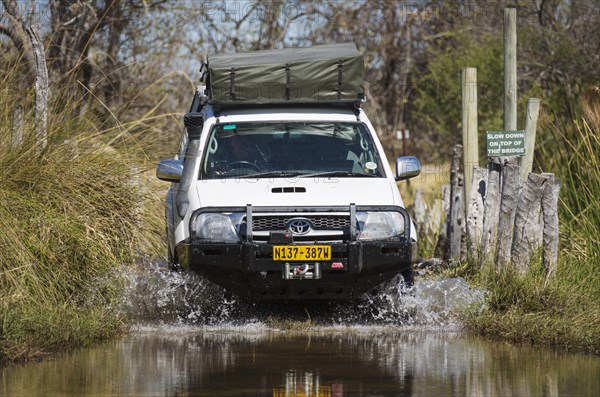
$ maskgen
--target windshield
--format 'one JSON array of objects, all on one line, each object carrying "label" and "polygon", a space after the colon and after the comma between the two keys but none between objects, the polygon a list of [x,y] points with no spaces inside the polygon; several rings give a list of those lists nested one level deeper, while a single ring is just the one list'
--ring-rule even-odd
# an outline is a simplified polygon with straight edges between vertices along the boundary
[{"label": "windshield", "polygon": [[278,177],[383,177],[381,161],[371,137],[363,123],[309,122],[245,122],[216,124],[212,129],[206,147],[201,169],[201,178],[206,179]]}]

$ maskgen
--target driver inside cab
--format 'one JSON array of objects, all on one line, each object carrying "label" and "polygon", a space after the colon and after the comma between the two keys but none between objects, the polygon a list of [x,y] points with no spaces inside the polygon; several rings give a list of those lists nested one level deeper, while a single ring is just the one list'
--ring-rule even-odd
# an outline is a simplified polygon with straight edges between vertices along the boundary
[{"label": "driver inside cab", "polygon": [[216,149],[213,154],[209,167],[215,172],[215,175],[226,176],[243,176],[263,172],[267,167],[267,163],[262,149],[254,141],[251,136],[230,135],[225,137],[216,137],[217,142]]}]

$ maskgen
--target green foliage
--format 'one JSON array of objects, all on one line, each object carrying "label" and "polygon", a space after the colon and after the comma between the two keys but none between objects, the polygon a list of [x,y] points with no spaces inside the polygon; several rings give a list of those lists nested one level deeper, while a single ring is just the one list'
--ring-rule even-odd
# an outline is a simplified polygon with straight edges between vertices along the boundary
[{"label": "green foliage", "polygon": [[485,271],[477,277],[488,292],[485,310],[469,314],[466,325],[471,331],[491,337],[521,342],[529,342],[573,350],[592,352],[600,355],[600,297],[599,290],[600,276],[588,274],[591,266],[581,263],[571,263],[563,258],[560,262],[555,280],[546,280],[545,273],[538,262],[532,264],[532,268],[526,276],[519,275],[514,269],[508,268],[497,271]]},{"label": "green foliage", "polygon": [[426,137],[434,142],[436,150],[432,154],[431,145],[423,146],[425,157],[449,158],[453,145],[461,142],[461,115],[462,103],[460,75],[461,68],[476,67],[478,76],[478,102],[480,142],[485,142],[485,130],[497,130],[502,128],[503,94],[503,58],[502,41],[500,37],[484,33],[478,37],[464,33],[451,35],[447,44],[440,47],[430,47],[428,51],[428,63],[425,71],[414,76],[414,83],[416,97],[413,104],[414,108],[411,118],[419,125],[420,134],[415,139]]},{"label": "green foliage", "polygon": [[598,65],[597,50],[589,47],[594,45],[588,42],[583,32],[576,34],[569,30],[557,30],[549,27],[527,26],[519,29],[519,63],[521,79],[521,94],[524,98],[531,97],[539,97],[543,99],[543,108],[551,118],[569,123],[581,115],[580,99],[583,92],[586,88],[598,83]]},{"label": "green foliage", "polygon": [[[102,131],[91,116],[71,114],[71,106],[55,107],[51,113],[49,143],[46,150],[38,152],[32,139],[34,126],[29,113],[25,113],[23,125],[24,143],[16,147],[11,144],[13,119],[11,101],[3,100],[0,105],[0,245],[2,252],[0,259],[0,361],[27,360],[60,349],[88,344],[119,332],[124,323],[116,308],[121,297],[119,275],[126,267],[134,262],[140,251],[152,254],[159,238],[154,231],[159,230],[154,201],[136,181],[144,177],[138,170],[143,168],[144,159],[125,128],[120,128],[119,150],[104,143],[117,135],[114,131]],[[12,85],[10,81],[0,89],[3,98],[10,98]]]}]

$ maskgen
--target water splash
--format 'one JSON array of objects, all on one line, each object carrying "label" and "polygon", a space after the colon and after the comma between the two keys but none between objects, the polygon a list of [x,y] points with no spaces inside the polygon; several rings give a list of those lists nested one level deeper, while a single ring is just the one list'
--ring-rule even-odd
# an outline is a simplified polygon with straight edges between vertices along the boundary
[{"label": "water splash", "polygon": [[483,304],[484,291],[472,289],[463,278],[452,278],[436,280],[419,280],[410,288],[406,286],[402,277],[398,276],[377,289],[360,297],[355,310],[337,318],[340,324],[355,322],[359,324],[396,324],[406,326],[414,326],[422,329],[431,328],[448,330],[461,328],[461,319],[463,311],[472,305]]},{"label": "water splash", "polygon": [[307,322],[314,326],[368,326],[388,325],[414,327],[422,329],[459,329],[461,312],[469,306],[483,302],[484,291],[472,289],[464,279],[458,278],[435,280],[418,280],[410,289],[399,276],[352,302],[253,302],[240,299],[192,272],[171,272],[164,263],[153,262],[132,270],[125,275],[126,289],[123,302],[123,311],[137,324],[171,325],[179,327],[216,327],[281,326],[282,322]]},{"label": "water splash", "polygon": [[192,272],[180,271],[171,271],[163,262],[151,262],[135,268],[124,275],[125,289],[122,307],[123,312],[136,323],[190,324],[194,323],[213,324],[231,320],[236,311],[242,308],[237,298],[226,291]]}]

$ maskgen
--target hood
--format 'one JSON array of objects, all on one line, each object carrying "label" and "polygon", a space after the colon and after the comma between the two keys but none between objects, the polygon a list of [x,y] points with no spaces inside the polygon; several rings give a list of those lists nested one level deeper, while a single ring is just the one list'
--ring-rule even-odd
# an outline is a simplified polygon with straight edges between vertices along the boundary
[{"label": "hood", "polygon": [[200,207],[244,206],[250,203],[254,206],[344,206],[353,203],[360,205],[403,205],[395,201],[394,188],[388,179],[383,178],[273,178],[271,179],[238,179],[206,180],[198,181],[196,186]]}]

